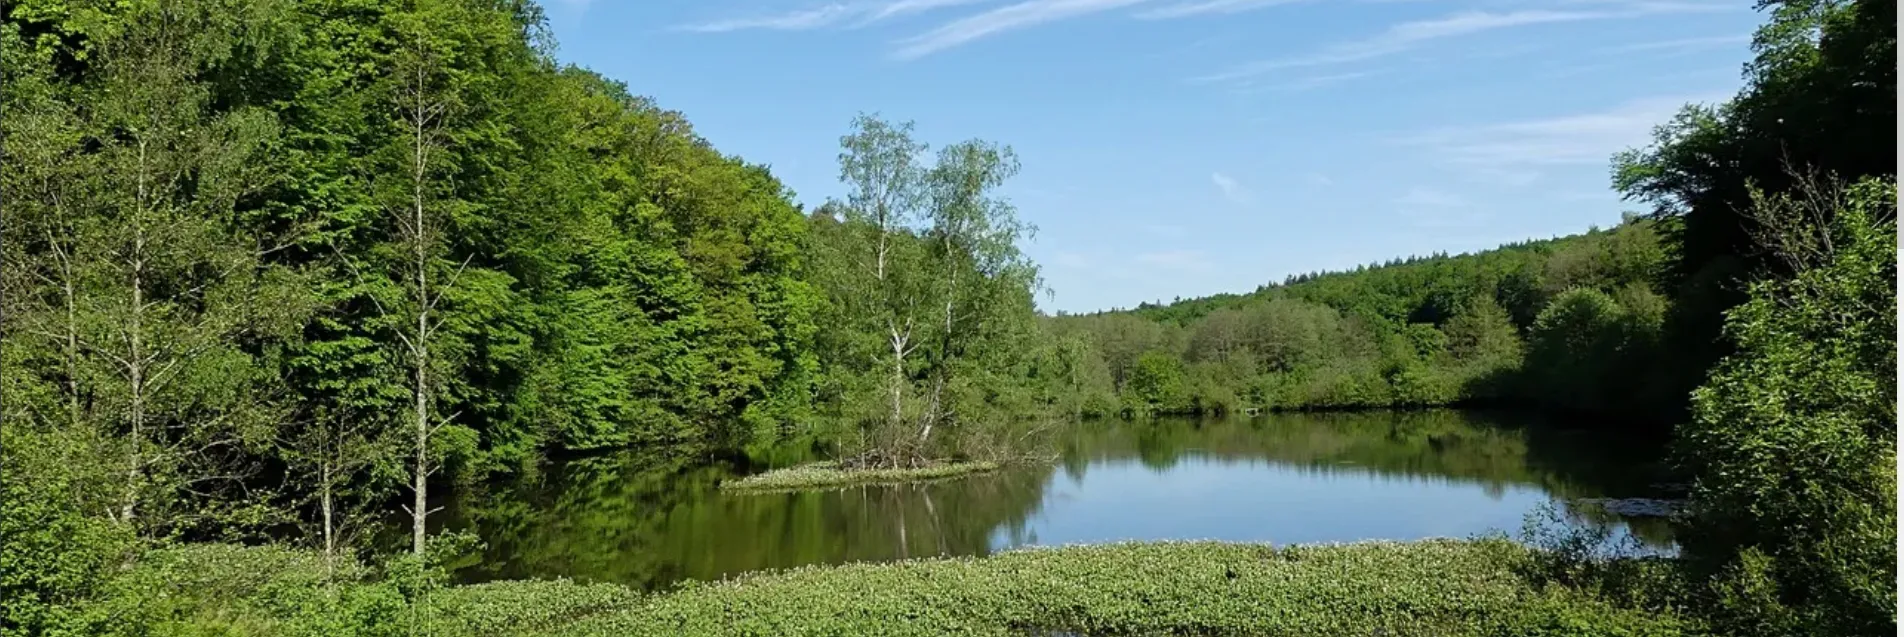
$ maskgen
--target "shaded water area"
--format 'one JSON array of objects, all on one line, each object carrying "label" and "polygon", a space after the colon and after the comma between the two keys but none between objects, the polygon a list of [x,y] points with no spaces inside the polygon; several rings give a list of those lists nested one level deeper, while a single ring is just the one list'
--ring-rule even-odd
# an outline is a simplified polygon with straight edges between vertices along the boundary
[{"label": "shaded water area", "polygon": [[675,462],[662,466],[630,456],[588,457],[557,464],[534,479],[457,493],[441,516],[447,527],[474,530],[487,547],[462,561],[457,576],[468,583],[498,579],[565,577],[655,589],[685,578],[715,579],[761,569],[946,555],[981,555],[1022,546],[1141,540],[1213,539],[1281,544],[1468,536],[1493,531],[1517,533],[1530,512],[1550,501],[1574,524],[1596,525],[1660,549],[1672,546],[1671,529],[1663,519],[1626,518],[1571,500],[1649,496],[1653,467],[1618,440],[1599,434],[1554,428],[1525,414],[1441,410],[1328,414],[1274,414],[1250,418],[1095,421],[1068,425],[1056,436],[1060,462],[923,485],[869,486],[796,493],[743,494],[718,491],[719,480],[810,459],[803,452],[782,450],[772,461]]}]

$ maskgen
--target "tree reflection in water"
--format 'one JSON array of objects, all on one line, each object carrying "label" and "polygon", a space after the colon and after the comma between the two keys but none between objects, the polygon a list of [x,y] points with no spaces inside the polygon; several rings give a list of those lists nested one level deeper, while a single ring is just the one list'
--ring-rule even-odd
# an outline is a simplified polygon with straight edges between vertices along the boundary
[{"label": "tree reflection in water", "polygon": [[[1332,414],[1275,414],[1253,418],[1086,422],[1068,426],[1057,439],[1060,462],[935,483],[762,494],[723,493],[717,487],[719,480],[756,471],[762,458],[781,466],[813,458],[811,447],[783,447],[748,458],[715,461],[661,460],[633,455],[573,459],[516,483],[463,490],[450,499],[444,519],[449,527],[475,530],[486,544],[483,554],[468,556],[458,574],[466,581],[559,576],[655,589],[683,579],[718,579],[754,570],[946,555],[982,555],[1008,547],[1038,543],[1040,531],[1083,523],[1115,537],[1117,524],[1131,523],[1133,536],[1146,539],[1139,525],[1186,509],[1149,510],[1140,502],[1102,507],[1090,521],[1069,520],[1076,489],[1130,470],[1167,489],[1176,479],[1220,470],[1240,510],[1226,512],[1228,525],[1251,525],[1274,519],[1274,511],[1249,511],[1255,475],[1276,472],[1278,488],[1315,489],[1326,503],[1329,488],[1388,489],[1434,487],[1433,493],[1481,493],[1495,505],[1469,494],[1452,507],[1513,506],[1504,495],[1543,492],[1557,499],[1645,496],[1651,465],[1617,442],[1557,429],[1510,414],[1439,410]],[[1671,546],[1671,529],[1664,520],[1626,519],[1591,506],[1567,507],[1564,513],[1575,523],[1625,528],[1649,546]],[[1397,520],[1392,532],[1406,536],[1410,527]],[[1339,511],[1344,517],[1382,512]],[[1310,519],[1326,527],[1327,515]],[[1093,490],[1090,497],[1118,497]]]}]

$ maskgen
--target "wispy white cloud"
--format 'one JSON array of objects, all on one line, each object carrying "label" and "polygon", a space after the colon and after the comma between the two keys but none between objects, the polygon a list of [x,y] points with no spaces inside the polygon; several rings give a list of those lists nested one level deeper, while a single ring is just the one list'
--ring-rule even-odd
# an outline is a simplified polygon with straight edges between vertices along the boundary
[{"label": "wispy white cloud", "polygon": [[1269,6],[1302,2],[1307,0],[1201,0],[1189,2],[1182,2],[1137,13],[1136,17],[1149,20],[1179,18],[1209,14],[1231,14]]},{"label": "wispy white cloud", "polygon": [[1206,81],[1221,81],[1243,79],[1282,69],[1322,66],[1366,60],[1402,52],[1425,42],[1526,25],[1585,20],[1603,17],[1599,12],[1530,10],[1502,13],[1471,11],[1437,19],[1396,24],[1379,35],[1361,40],[1341,43],[1312,54],[1248,63],[1200,79]]},{"label": "wispy white cloud", "polygon": [[1246,203],[1251,199],[1249,190],[1233,178],[1220,172],[1213,172],[1210,177],[1213,184],[1217,187],[1224,197],[1234,203]]},{"label": "wispy white cloud", "polygon": [[845,5],[832,4],[779,14],[726,19],[711,22],[680,26],[678,30],[703,33],[719,33],[746,30],[806,30],[834,25],[853,14],[853,10]]},{"label": "wispy white cloud", "polygon": [[1333,185],[1335,182],[1332,178],[1325,174],[1317,172],[1303,174],[1303,179],[1308,183],[1315,186],[1321,187]]},{"label": "wispy white cloud", "polygon": [[[777,14],[742,17],[681,26],[678,30],[706,33],[717,33],[748,30],[775,30],[794,31],[809,30],[838,26],[849,28],[863,27],[880,21],[933,10],[986,1],[989,0],[889,0],[883,2],[830,3]],[[585,2],[589,0],[567,0],[571,2]]]},{"label": "wispy white cloud", "polygon": [[1634,17],[1663,13],[1676,13],[1718,10],[1714,5],[1665,2],[1625,2],[1612,7],[1575,10],[1534,9],[1510,11],[1465,11],[1440,18],[1395,24],[1376,36],[1339,43],[1309,54],[1252,62],[1194,79],[1203,83],[1241,80],[1281,70],[1335,65],[1374,59],[1407,51],[1431,42],[1526,26]]},{"label": "wispy white cloud", "polygon": [[1277,90],[1286,91],[1306,91],[1385,73],[1385,70],[1367,70],[1361,71],[1327,74],[1304,77],[1285,83],[1274,85]]},{"label": "wispy white cloud", "polygon": [[1722,100],[1726,95],[1716,92],[1708,94],[1653,97],[1633,100],[1601,111],[1483,125],[1439,128],[1395,139],[1399,144],[1427,149],[1440,163],[1504,181],[1526,183],[1538,178],[1539,169],[1564,165],[1603,165],[1615,151],[1647,143],[1654,127],[1667,120],[1686,103]]},{"label": "wispy white cloud", "polygon": [[1677,39],[1631,44],[1617,47],[1610,50],[1620,53],[1645,52],[1665,52],[1674,53],[1689,52],[1749,44],[1751,40],[1750,34],[1735,34],[1733,35]]},{"label": "wispy white cloud", "polygon": [[992,0],[894,0],[869,11],[864,23],[866,23],[944,8],[980,2],[987,2]]},{"label": "wispy white cloud", "polygon": [[1017,3],[994,9],[949,22],[926,32],[901,41],[895,55],[900,59],[913,59],[993,35],[1055,21],[1073,18],[1142,3],[1148,0],[1024,0]]},{"label": "wispy white cloud", "polygon": [[1168,250],[1164,251],[1149,252],[1138,254],[1135,258],[1137,263],[1155,268],[1169,269],[1183,271],[1207,271],[1213,269],[1213,264],[1204,252],[1197,250]]}]

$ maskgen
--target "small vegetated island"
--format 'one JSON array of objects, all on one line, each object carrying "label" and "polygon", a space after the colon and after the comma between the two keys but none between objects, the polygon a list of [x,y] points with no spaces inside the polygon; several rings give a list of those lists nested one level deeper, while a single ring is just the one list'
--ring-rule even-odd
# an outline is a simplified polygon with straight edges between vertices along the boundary
[{"label": "small vegetated island", "polygon": [[[838,159],[845,197],[805,211],[766,168],[716,151],[683,118],[599,75],[555,61],[540,10],[529,2],[19,1],[0,7],[0,478],[0,635],[777,635],[781,634],[1660,635],[1889,635],[1895,633],[1895,3],[1884,1],[1769,2],[1740,94],[1720,105],[1686,107],[1646,145],[1613,158],[1615,188],[1655,209],[1604,231],[1289,278],[1253,291],[1087,315],[1039,315],[1037,266],[1018,249],[1029,230],[997,190],[1019,170],[1010,147],[977,139],[929,150],[906,125],[867,114],[849,124]],[[1691,487],[1674,557],[1609,557],[1566,535],[1301,546],[1184,542],[1111,544],[762,572],[648,592],[615,584],[534,579],[452,584],[477,537],[441,529],[443,489],[536,472],[544,458],[626,448],[682,459],[800,442],[828,459],[723,483],[770,498],[859,484],[952,479],[1048,460],[1051,423],[1183,414],[1451,406],[1508,406],[1593,416],[1636,444],[1670,441],[1673,472]]]}]

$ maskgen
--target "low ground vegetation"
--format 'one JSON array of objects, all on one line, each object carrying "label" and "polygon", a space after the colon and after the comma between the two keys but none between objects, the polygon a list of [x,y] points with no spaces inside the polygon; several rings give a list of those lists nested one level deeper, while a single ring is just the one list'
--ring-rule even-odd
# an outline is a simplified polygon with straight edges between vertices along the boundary
[{"label": "low ground vegetation", "polygon": [[765,472],[722,483],[721,488],[734,491],[767,491],[813,489],[868,484],[884,484],[931,481],[955,478],[998,470],[1000,464],[986,461],[941,463],[909,468],[882,468],[845,466],[838,462],[824,461]]},{"label": "low ground vegetation", "polygon": [[675,590],[646,596],[621,586],[560,581],[513,581],[454,587],[400,564],[378,569],[353,567],[331,571],[313,554],[270,548],[203,545],[152,553],[116,579],[115,596],[86,609],[86,634],[391,635],[741,636],[746,635],[1011,635],[1057,630],[1093,635],[1154,634],[1261,635],[1685,635],[1694,626],[1674,613],[1616,604],[1593,594],[1531,576],[1533,551],[1503,539],[1279,547],[1209,542],[1140,543],[1019,550],[986,557],[820,567],[752,574],[728,581],[688,583]]}]

